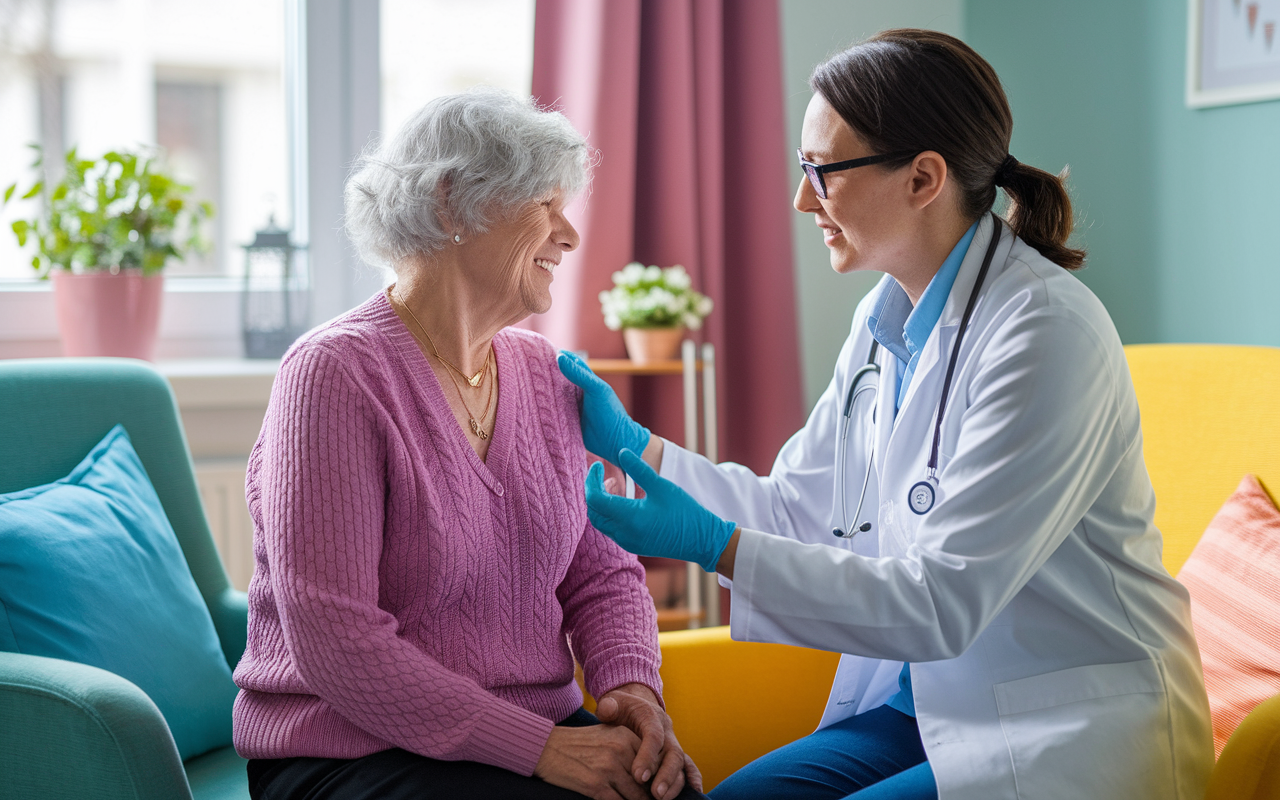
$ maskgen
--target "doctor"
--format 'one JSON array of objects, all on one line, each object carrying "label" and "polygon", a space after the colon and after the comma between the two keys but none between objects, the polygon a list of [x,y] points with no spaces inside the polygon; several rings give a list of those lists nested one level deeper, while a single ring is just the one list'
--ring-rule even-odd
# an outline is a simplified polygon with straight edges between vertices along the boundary
[{"label": "doctor", "polygon": [[[887,275],[859,305],[831,382],[804,427],[785,445],[768,477],[734,464],[715,464],[653,435],[629,418],[610,389],[573,356],[561,355],[561,370],[584,390],[582,421],[588,449],[620,465],[647,493],[639,502],[605,492],[599,464],[587,475],[587,499],[593,524],[633,553],[692,560],[732,581],[731,633],[735,639],[786,643],[844,652],[819,730],[747,766],[711,793],[714,798],[860,798],[1201,800],[1213,760],[1209,712],[1185,589],[1161,567],[1162,538],[1152,522],[1155,499],[1144,464],[1139,413],[1120,341],[1103,305],[1068,270],[1082,266],[1084,253],[1066,246],[1073,218],[1062,180],[1008,156],[1012,119],[999,79],[982,57],[953,37],[916,29],[881,33],[817,67],[802,132],[796,209],[813,214],[838,273],[875,269]],[[1004,220],[990,213],[1000,186],[1010,200]]]}]

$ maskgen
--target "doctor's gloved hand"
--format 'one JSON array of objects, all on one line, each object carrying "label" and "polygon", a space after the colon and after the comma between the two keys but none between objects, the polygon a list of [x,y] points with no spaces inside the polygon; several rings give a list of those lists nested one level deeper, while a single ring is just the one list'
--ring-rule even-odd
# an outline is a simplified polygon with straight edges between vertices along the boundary
[{"label": "doctor's gloved hand", "polygon": [[677,485],[659,476],[639,455],[629,449],[622,449],[619,464],[647,494],[642,500],[629,499],[608,493],[603,485],[603,466],[598,462],[592,465],[586,477],[586,501],[590,521],[596,528],[619,544],[622,548],[638,555],[670,558],[695,562],[708,572],[715,572],[717,564],[737,527],[735,523],[722,520],[703,507]]},{"label": "doctor's gloved hand", "polygon": [[557,359],[559,368],[565,377],[584,391],[581,413],[581,425],[586,449],[620,467],[619,454],[622,449],[627,448],[642,454],[650,442],[650,431],[630,418],[613,389],[593,372],[582,359],[572,353],[562,350]]}]

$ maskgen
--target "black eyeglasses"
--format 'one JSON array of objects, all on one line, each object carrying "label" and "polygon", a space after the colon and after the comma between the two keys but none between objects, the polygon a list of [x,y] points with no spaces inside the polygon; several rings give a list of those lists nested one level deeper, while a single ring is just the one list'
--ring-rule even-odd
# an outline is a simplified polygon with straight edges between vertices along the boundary
[{"label": "black eyeglasses", "polygon": [[914,157],[917,153],[910,151],[901,151],[820,165],[806,160],[798,148],[797,155],[801,166],[820,199],[827,199],[827,192],[824,176],[827,173],[846,170],[908,157]]}]

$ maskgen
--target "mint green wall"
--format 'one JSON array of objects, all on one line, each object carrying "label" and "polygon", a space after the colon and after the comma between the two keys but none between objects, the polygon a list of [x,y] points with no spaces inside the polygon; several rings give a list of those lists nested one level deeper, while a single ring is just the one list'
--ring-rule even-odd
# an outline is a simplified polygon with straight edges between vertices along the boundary
[{"label": "mint green wall", "polygon": [[1187,3],[1175,0],[1093,0],[1013,2],[1006,0],[966,0],[965,39],[993,64],[1004,83],[1016,118],[1012,154],[1039,167],[1054,170],[1070,162],[1079,225],[1077,238],[1092,254],[1082,278],[1108,306],[1124,341],[1193,341],[1280,345],[1280,101],[1196,110],[1184,106]]},{"label": "mint green wall", "polygon": [[1074,0],[1070,2],[1008,2],[1001,0],[968,0],[966,7],[966,40],[995,67],[1005,87],[1015,119],[1011,153],[1020,160],[1053,173],[1070,164],[1070,184],[1077,220],[1075,242],[1089,250],[1087,266],[1078,274],[1106,304],[1125,342],[1154,341],[1159,333],[1156,255],[1152,250],[1156,219],[1153,197],[1156,167],[1151,145],[1152,111],[1148,85],[1149,59],[1141,42],[1145,16],[1143,2],[1104,0]]},{"label": "mint green wall", "polygon": [[1184,102],[1187,17],[1184,3],[1163,3],[1147,0],[1152,10],[1155,155],[1160,166],[1152,192],[1158,207],[1155,250],[1159,267],[1159,334],[1162,341],[1199,341],[1280,346],[1280,101],[1189,110]]}]

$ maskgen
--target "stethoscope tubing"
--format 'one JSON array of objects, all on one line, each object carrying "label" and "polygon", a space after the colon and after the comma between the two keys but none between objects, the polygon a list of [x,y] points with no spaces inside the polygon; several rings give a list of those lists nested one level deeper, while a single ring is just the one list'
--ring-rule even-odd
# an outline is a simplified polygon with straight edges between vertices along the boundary
[{"label": "stethoscope tubing", "polygon": [[950,389],[962,342],[974,310],[981,289],[998,245],[1002,228],[999,217],[992,213],[994,225],[991,238],[973,289],[968,299],[953,346],[944,380],[931,448],[928,470],[929,476],[936,480],[942,422],[949,396]]},{"label": "stethoscope tubing", "polygon": [[[918,482],[911,489],[912,494],[923,485],[927,490],[927,504],[921,511],[915,508],[909,493],[909,507],[918,514],[927,513],[932,507],[934,500],[933,486],[937,484],[937,471],[942,423],[961,346],[1000,238],[1002,229],[1001,220],[993,213],[994,225],[990,242],[966,305],[949,359],[936,418],[927,470],[927,481]],[[879,342],[873,339],[866,363],[854,373],[843,409],[837,459],[837,489],[841,495],[841,527],[833,529],[833,534],[840,538],[852,538],[856,533],[869,531],[872,523],[866,522],[853,531],[848,529],[847,500],[844,483],[848,433],[851,426],[851,418],[856,399],[863,391],[878,390],[874,385],[859,387],[859,382],[866,374],[878,374],[881,367],[875,362]],[[874,461],[875,449],[873,443],[868,449],[867,465],[854,518],[856,522],[865,503],[867,489]]]},{"label": "stethoscope tubing", "polygon": [[[859,387],[859,382],[866,374],[877,375],[881,370],[875,361],[878,342],[873,340],[866,364],[854,373],[842,415],[842,425],[837,458],[837,485],[841,487],[841,523],[847,526],[847,495],[843,490],[847,452],[847,439],[851,423],[851,415],[858,396],[865,391],[876,391],[877,387],[873,384]],[[868,461],[858,505],[854,517],[855,521],[860,515],[865,501],[866,489],[868,485],[874,456],[874,447],[870,447]],[[833,529],[833,533],[840,538],[849,538],[857,532],[865,532],[870,529],[870,523],[866,523],[855,533],[849,533],[846,527]]]},{"label": "stethoscope tubing", "polygon": [[856,397],[860,390],[857,390],[858,381],[867,373],[879,374],[880,366],[874,361],[879,343],[873,340],[871,351],[868,358],[868,363],[858,369],[853,375],[850,392],[848,393],[843,411],[843,416],[847,421],[851,417],[853,405],[856,401]]}]

